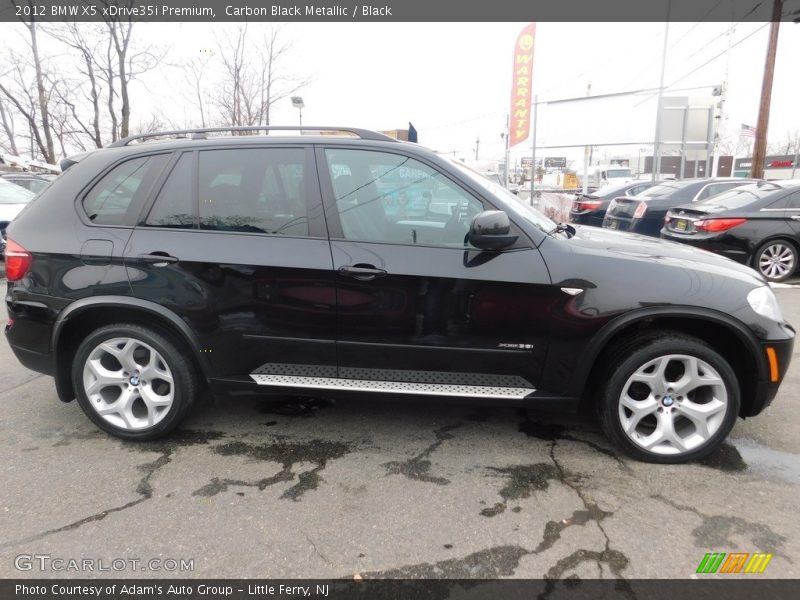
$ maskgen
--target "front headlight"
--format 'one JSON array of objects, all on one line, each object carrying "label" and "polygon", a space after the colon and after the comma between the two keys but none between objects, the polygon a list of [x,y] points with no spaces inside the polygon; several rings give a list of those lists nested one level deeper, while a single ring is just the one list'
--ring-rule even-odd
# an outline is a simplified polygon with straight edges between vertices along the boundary
[{"label": "front headlight", "polygon": [[767,286],[752,289],[748,294],[747,299],[749,304],[754,311],[760,315],[777,322],[783,322],[781,311],[776,298],[771,288]]}]

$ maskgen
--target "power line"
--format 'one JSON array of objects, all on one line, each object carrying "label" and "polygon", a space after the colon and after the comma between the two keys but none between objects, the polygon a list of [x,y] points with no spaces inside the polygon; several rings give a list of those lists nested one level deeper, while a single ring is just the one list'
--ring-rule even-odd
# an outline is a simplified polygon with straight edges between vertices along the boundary
[{"label": "power line", "polygon": [[[771,23],[764,23],[762,26],[756,29],[746,36],[734,43],[728,48],[711,58],[694,69],[683,75],[664,88],[666,90],[670,90],[674,86],[703,68],[709,64],[727,53],[731,49],[739,45],[769,25]],[[651,98],[656,94],[650,94],[650,95],[636,105],[637,107]]]},{"label": "power line", "polygon": [[[696,72],[727,53],[729,49],[727,48],[721,52],[686,74],[671,83],[667,88],[667,89],[682,81]],[[730,46],[730,49],[734,48],[748,39],[769,25],[769,23],[766,23]]]}]

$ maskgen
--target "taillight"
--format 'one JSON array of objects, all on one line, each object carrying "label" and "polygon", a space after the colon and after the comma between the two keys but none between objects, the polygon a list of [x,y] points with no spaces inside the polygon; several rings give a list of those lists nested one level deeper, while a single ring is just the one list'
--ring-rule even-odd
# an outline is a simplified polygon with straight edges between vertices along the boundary
[{"label": "taillight", "polygon": [[745,223],[748,220],[744,218],[720,218],[716,219],[697,220],[694,224],[695,229],[699,231],[710,232],[720,232],[725,231]]},{"label": "taillight", "polygon": [[602,205],[602,200],[582,200],[577,202],[577,209],[582,211],[587,210],[591,211],[596,210]]},{"label": "taillight", "polygon": [[633,217],[637,219],[643,217],[646,212],[647,208],[647,204],[641,200],[636,208]]},{"label": "taillight", "polygon": [[8,281],[17,281],[23,278],[30,268],[32,263],[32,256],[27,250],[12,240],[8,239],[5,251],[5,264],[6,276]]}]

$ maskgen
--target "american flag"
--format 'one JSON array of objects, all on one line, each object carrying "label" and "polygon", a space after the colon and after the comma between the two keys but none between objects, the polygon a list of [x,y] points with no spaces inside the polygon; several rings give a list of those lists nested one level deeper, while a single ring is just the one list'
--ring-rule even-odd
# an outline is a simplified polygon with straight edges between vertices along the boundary
[{"label": "american flag", "polygon": [[746,137],[750,137],[754,138],[756,134],[756,128],[742,123],[740,132],[740,136]]}]

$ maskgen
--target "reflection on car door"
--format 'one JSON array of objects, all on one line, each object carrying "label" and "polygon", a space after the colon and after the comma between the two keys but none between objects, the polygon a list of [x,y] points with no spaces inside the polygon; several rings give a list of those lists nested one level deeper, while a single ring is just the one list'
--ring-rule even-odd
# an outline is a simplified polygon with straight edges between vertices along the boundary
[{"label": "reflection on car door", "polygon": [[786,215],[790,226],[794,232],[796,237],[796,241],[800,244],[800,190],[790,195],[786,200]]},{"label": "reflection on car door", "polygon": [[492,206],[435,168],[400,152],[329,147],[316,150],[329,230],[336,280],[338,315],[337,352],[340,378],[350,381],[346,385],[381,391],[399,390],[442,395],[507,396],[525,397],[536,388],[546,351],[552,295],[548,273],[538,250],[522,235],[516,246],[504,252],[482,252],[467,246],[465,239],[472,216]]},{"label": "reflection on car door", "polygon": [[150,210],[135,229],[124,255],[135,296],[163,305],[185,319],[199,335],[204,354],[217,376],[241,378],[252,381],[251,374],[264,373],[286,374],[306,365],[317,373],[335,377],[335,293],[331,260],[312,148],[273,145],[261,147],[191,151],[178,155]]}]

